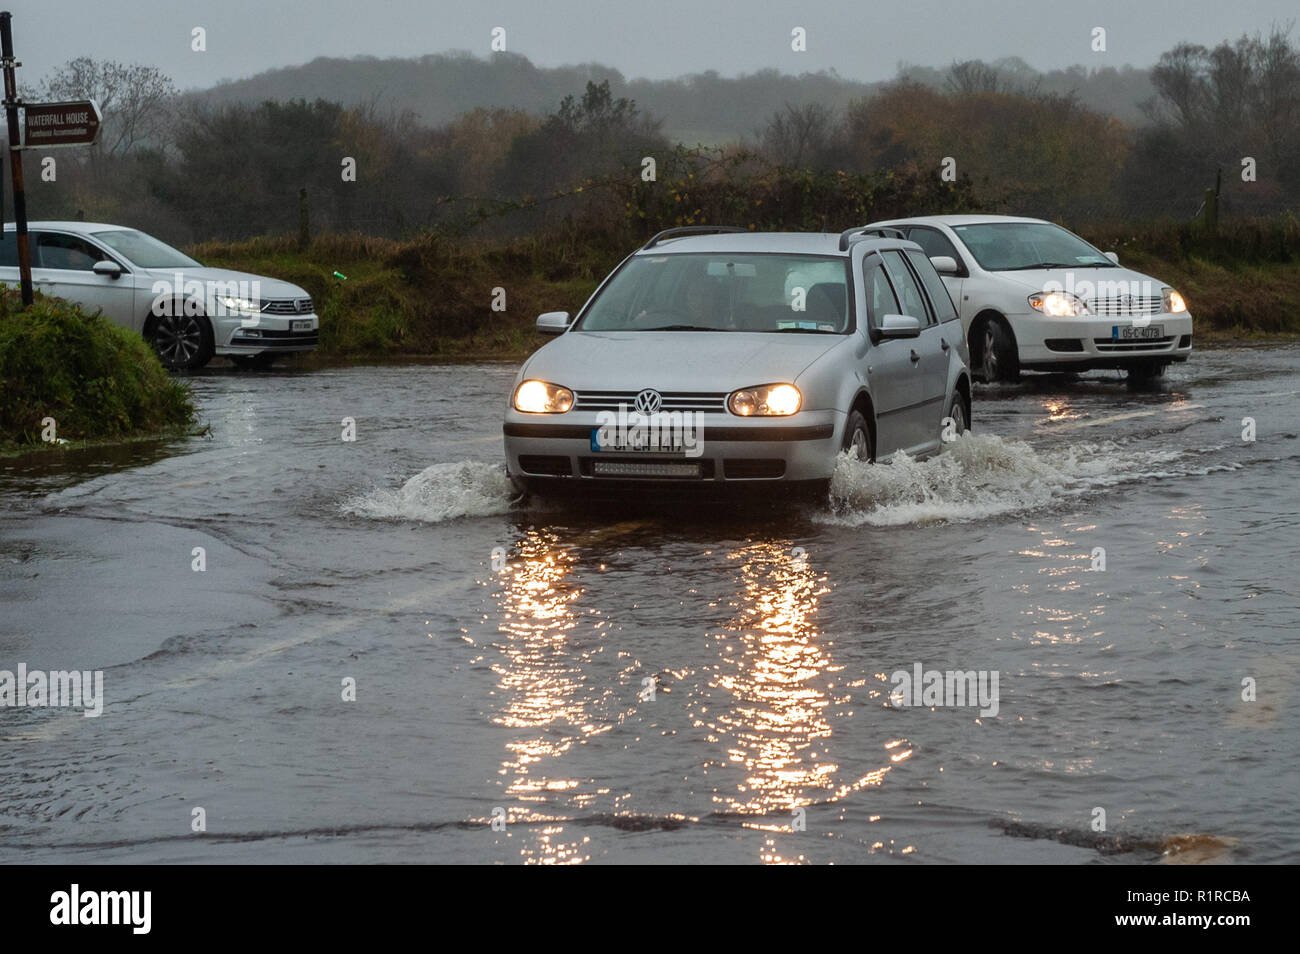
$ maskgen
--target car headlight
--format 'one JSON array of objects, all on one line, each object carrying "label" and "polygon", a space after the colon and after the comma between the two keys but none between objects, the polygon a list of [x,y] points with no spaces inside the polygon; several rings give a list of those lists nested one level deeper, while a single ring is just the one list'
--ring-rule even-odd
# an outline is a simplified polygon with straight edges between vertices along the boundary
[{"label": "car headlight", "polygon": [[1185,312],[1187,308],[1184,298],[1175,290],[1166,286],[1163,290],[1163,308],[1166,313],[1178,313]]},{"label": "car headlight", "polygon": [[260,301],[232,296],[224,296],[219,299],[220,304],[230,313],[245,315],[259,314],[262,309]]},{"label": "car headlight", "polygon": [[527,380],[520,384],[514,395],[513,404],[517,410],[529,413],[565,413],[573,407],[574,399],[572,391],[561,386],[538,380]]},{"label": "car headlight", "polygon": [[801,404],[801,394],[793,385],[781,383],[753,387],[735,391],[728,397],[728,406],[732,413],[742,416],[788,416],[797,412]]},{"label": "car headlight", "polygon": [[1044,291],[1030,295],[1028,301],[1031,307],[1035,310],[1053,317],[1084,316],[1089,315],[1090,311],[1084,301],[1072,293],[1055,291],[1049,292]]}]

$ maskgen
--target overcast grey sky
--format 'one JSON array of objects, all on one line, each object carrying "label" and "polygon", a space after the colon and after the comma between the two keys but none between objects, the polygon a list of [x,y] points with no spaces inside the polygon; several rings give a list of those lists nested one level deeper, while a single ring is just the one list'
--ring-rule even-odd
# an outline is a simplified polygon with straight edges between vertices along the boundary
[{"label": "overcast grey sky", "polygon": [[[199,0],[0,0],[13,14],[21,80],[32,85],[54,67],[78,55],[157,65],[185,90],[326,56],[408,57],[457,49],[487,55],[493,27],[505,27],[508,48],[544,66],[600,61],[630,77],[664,78],[711,69],[728,76],[772,66],[793,73],[833,68],[848,79],[875,80],[891,78],[900,60],[941,67],[959,59],[1019,56],[1041,70],[1078,63],[1088,66],[1149,66],[1176,41],[1187,40],[1209,45],[1296,19],[1297,0],[1183,0],[1092,0],[1086,3],[1055,0],[715,0],[557,0],[493,0],[449,3],[438,0]],[[807,30],[808,52],[795,54],[790,47],[790,31],[797,26]],[[1107,30],[1107,53],[1091,52],[1091,30],[1099,25]],[[207,52],[191,52],[192,28],[207,30]]]}]

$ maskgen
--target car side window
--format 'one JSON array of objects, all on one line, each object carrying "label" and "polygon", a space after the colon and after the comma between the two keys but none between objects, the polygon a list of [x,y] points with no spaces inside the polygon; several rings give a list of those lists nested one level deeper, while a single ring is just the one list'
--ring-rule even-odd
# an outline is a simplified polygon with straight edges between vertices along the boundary
[{"label": "car side window", "polygon": [[0,267],[7,267],[18,268],[17,240],[15,232],[5,232],[0,243]]},{"label": "car side window", "polygon": [[962,260],[950,240],[937,230],[926,227],[912,227],[907,234],[908,239],[920,245],[927,257],[946,256],[952,257],[961,266]]},{"label": "car side window", "polygon": [[894,286],[898,291],[900,302],[903,308],[902,314],[917,318],[923,324],[934,323],[934,317],[927,307],[924,295],[903,258],[902,252],[895,250],[882,252],[885,264]]},{"label": "car side window", "polygon": [[945,322],[958,318],[957,312],[946,287],[943,281],[925,253],[909,249],[907,255],[913,266],[915,271],[921,278],[939,322]]},{"label": "car side window", "polygon": [[109,258],[106,254],[90,243],[76,236],[66,234],[42,232],[36,236],[34,266],[44,268],[83,271],[91,271],[97,262]]},{"label": "car side window", "polygon": [[878,327],[883,314],[899,314],[899,304],[886,275],[881,258],[876,254],[869,254],[864,260],[864,294],[872,327]]}]

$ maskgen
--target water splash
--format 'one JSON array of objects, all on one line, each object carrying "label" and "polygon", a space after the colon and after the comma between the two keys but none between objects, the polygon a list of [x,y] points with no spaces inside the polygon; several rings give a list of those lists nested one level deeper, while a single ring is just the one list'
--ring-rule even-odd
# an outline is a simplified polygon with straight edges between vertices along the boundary
[{"label": "water splash", "polygon": [[1030,511],[1061,499],[1140,480],[1164,479],[1221,469],[1236,469],[1236,465],[1207,467],[1188,460],[1196,451],[1139,449],[1114,442],[1080,443],[1038,452],[1026,442],[986,434],[968,434],[947,445],[940,455],[920,461],[900,452],[886,464],[867,464],[842,456],[837,463],[831,486],[831,507],[816,518],[822,522],[854,526],[866,524],[885,526],[929,522],[978,520],[1008,513]]},{"label": "water splash", "polygon": [[408,479],[400,488],[378,488],[350,497],[340,505],[342,514],[375,519],[414,520],[433,523],[469,516],[488,516],[508,512],[517,494],[501,465],[482,461],[461,461],[449,463],[434,464]]}]

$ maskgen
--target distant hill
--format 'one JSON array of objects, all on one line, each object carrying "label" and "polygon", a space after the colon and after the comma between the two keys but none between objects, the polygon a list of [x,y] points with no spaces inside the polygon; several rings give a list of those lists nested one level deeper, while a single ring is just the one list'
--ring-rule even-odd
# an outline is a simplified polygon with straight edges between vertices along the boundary
[{"label": "distant hill", "polygon": [[[348,105],[373,102],[384,110],[410,111],[427,125],[439,126],[477,107],[518,108],[538,115],[553,111],[566,94],[580,95],[588,81],[609,81],[614,96],[633,98],[641,109],[664,121],[664,131],[675,140],[712,145],[752,136],[784,105],[816,102],[838,110],[882,85],[846,80],[832,71],[791,75],[772,69],[727,79],[712,71],[661,81],[625,78],[618,70],[595,63],[556,67],[539,67],[520,54],[500,53],[484,58],[458,51],[412,58],[318,58],[303,65],[276,69],[186,95],[216,103],[319,98]],[[1141,121],[1139,103],[1153,94],[1147,70],[1128,68],[1089,71],[1080,66],[1041,74],[1014,58],[989,64],[1010,88],[1060,93],[1074,92],[1082,104],[1132,123]],[[899,73],[916,82],[943,87],[947,69],[903,65]]]}]

